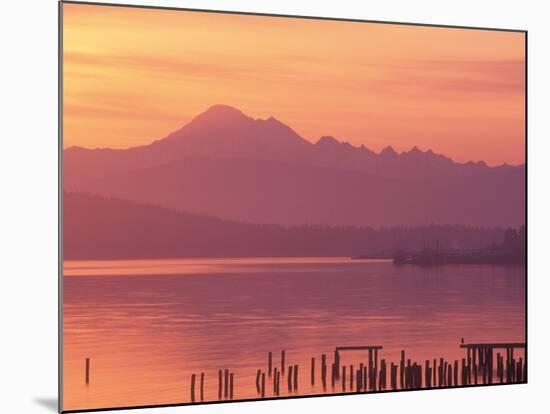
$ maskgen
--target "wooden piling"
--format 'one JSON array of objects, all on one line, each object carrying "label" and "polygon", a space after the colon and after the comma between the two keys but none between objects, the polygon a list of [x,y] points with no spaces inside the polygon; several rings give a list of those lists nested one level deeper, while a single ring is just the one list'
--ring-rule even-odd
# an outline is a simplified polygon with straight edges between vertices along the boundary
[{"label": "wooden piling", "polygon": [[431,381],[430,371],[429,360],[425,360],[425,373],[424,375],[426,383],[426,387],[429,388],[431,387]]},{"label": "wooden piling", "polygon": [[321,373],[323,389],[326,389],[326,369],[327,371],[326,364],[326,355],[324,354],[322,354],[321,359]]},{"label": "wooden piling", "polygon": [[261,397],[264,398],[265,396],[265,372],[262,372],[261,377]]},{"label": "wooden piling", "polygon": [[[374,361],[373,356],[373,350],[369,348],[368,353],[368,358],[367,375],[365,375],[365,390],[368,389],[372,390],[373,382]],[[368,383],[367,385],[367,381],[368,379]]]},{"label": "wooden piling", "polygon": [[[516,382],[516,367],[517,361],[512,356],[511,361],[511,365],[512,377],[511,382]],[[512,350],[513,352],[513,349]]]},{"label": "wooden piling", "polygon": [[385,371],[386,369],[385,364],[385,360],[381,358],[379,373],[378,372],[377,386],[379,391],[383,390],[386,388],[385,379]]},{"label": "wooden piling", "polygon": [[191,401],[194,402],[195,402],[195,374],[192,374],[191,379]]},{"label": "wooden piling", "polygon": [[494,369],[493,364],[493,348],[488,348],[487,351],[487,355],[488,361],[487,359],[488,369],[488,380],[489,384],[492,384],[493,382],[493,373]]},{"label": "wooden piling", "polygon": [[311,359],[311,384],[312,386],[315,385],[315,359],[313,356]]},{"label": "wooden piling", "polygon": [[499,381],[501,384],[503,381],[501,371],[501,357],[500,353],[497,353],[496,357],[497,361],[497,372],[496,374]]},{"label": "wooden piling", "polygon": [[373,382],[370,388],[374,391],[376,391],[378,382],[379,369],[378,358],[378,349],[374,348],[374,363]]},{"label": "wooden piling", "polygon": [[360,378],[359,385],[360,383],[359,390],[360,391],[362,391],[364,387],[365,378],[364,375],[363,363],[360,363],[359,366],[359,374]]},{"label": "wooden piling", "polygon": [[222,372],[221,368],[218,372],[218,399],[221,400],[222,398]]},{"label": "wooden piling", "polygon": [[204,399],[204,382],[205,374],[203,373],[201,373],[200,382],[200,400],[203,401]]},{"label": "wooden piling", "polygon": [[453,371],[454,375],[454,386],[458,386],[458,360],[455,360],[454,363],[454,367]]},{"label": "wooden piling", "polygon": [[224,372],[224,398],[227,399],[229,394],[229,373],[228,369],[225,369]]},{"label": "wooden piling", "polygon": [[500,356],[500,368],[499,379],[500,383],[503,383],[504,381],[504,357],[502,356]]},{"label": "wooden piling", "polygon": [[298,389],[298,364],[294,365],[293,374],[294,379],[293,382],[293,389],[296,390]]},{"label": "wooden piling", "polygon": [[234,373],[230,373],[229,382],[230,382],[229,389],[229,399],[231,400],[233,399],[234,391]]},{"label": "wooden piling", "polygon": [[514,364],[513,358],[510,357],[507,363],[506,372],[506,382],[508,383],[513,382],[513,378]]},{"label": "wooden piling", "polygon": [[261,370],[259,369],[257,370],[256,379],[256,385],[257,393],[260,394],[261,392],[261,387],[260,383],[261,375]]},{"label": "wooden piling", "polygon": [[468,375],[467,382],[469,384],[471,384],[472,380],[471,376],[472,372],[472,368],[471,361],[472,363],[471,356],[471,350],[469,347],[467,350],[467,371]]},{"label": "wooden piling", "polygon": [[502,357],[500,356],[500,352],[497,352],[497,377],[500,383],[502,384],[503,380],[502,373],[503,372],[502,365]]},{"label": "wooden piling", "polygon": [[353,391],[354,385],[354,372],[353,365],[350,365],[350,390]]},{"label": "wooden piling", "polygon": [[285,371],[285,352],[283,349],[281,352],[281,373],[284,377]]},{"label": "wooden piling", "polygon": [[288,392],[291,392],[292,390],[293,370],[293,366],[291,365],[289,365],[288,370],[288,379],[287,377]]},{"label": "wooden piling", "polygon": [[510,367],[511,363],[509,357],[509,350],[507,350],[507,355],[505,373],[505,382],[508,383],[510,382],[511,376],[510,370],[512,369]]},{"label": "wooden piling", "polygon": [[387,368],[385,359],[381,359],[380,366],[380,375],[378,383],[379,385],[379,390],[385,390],[386,388],[387,383],[386,378]]},{"label": "wooden piling", "polygon": [[338,350],[335,350],[334,357],[334,372],[335,380],[337,380],[339,379],[340,369],[340,356]]},{"label": "wooden piling", "polygon": [[405,351],[403,350],[401,351],[400,370],[400,388],[403,389],[404,389],[404,377]]},{"label": "wooden piling", "polygon": [[482,357],[483,369],[481,372],[483,376],[483,383],[486,384],[489,382],[489,367],[487,359],[487,348],[482,348],[481,353],[482,353]]},{"label": "wooden piling", "polygon": [[86,358],[85,363],[85,384],[88,385],[89,385],[90,379],[90,358]]},{"label": "wooden piling", "polygon": [[346,390],[346,367],[345,364],[342,368],[342,389],[344,393]]},{"label": "wooden piling", "polygon": [[391,361],[390,370],[390,379],[392,391],[397,389],[397,365],[392,362]]},{"label": "wooden piling", "polygon": [[272,375],[272,353],[273,352],[269,351],[268,356],[268,376],[271,377]]},{"label": "wooden piling", "polygon": [[471,359],[472,357],[473,372],[474,378],[474,382],[476,385],[478,381],[479,367],[479,366],[477,362],[477,355],[478,351],[477,347],[473,347],[472,350],[472,354]]},{"label": "wooden piling", "polygon": [[505,369],[504,356],[501,356],[500,359],[501,359],[500,362],[501,365],[500,370],[501,368],[500,377],[501,375],[500,382],[503,383],[504,383],[505,379],[504,378]]},{"label": "wooden piling", "polygon": [[523,366],[524,364],[523,360],[520,356],[519,361],[519,366],[518,379],[520,382],[524,382],[525,380],[525,378],[523,374],[524,372]]}]

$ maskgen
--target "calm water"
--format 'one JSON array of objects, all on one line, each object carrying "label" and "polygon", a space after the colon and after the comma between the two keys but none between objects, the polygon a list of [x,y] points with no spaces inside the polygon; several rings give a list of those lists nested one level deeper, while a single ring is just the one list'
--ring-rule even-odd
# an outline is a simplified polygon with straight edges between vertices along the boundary
[{"label": "calm water", "polygon": [[[267,353],[272,350],[274,366],[280,366],[280,351],[285,348],[287,364],[300,364],[299,394],[323,393],[322,386],[309,386],[309,366],[312,355],[318,360],[323,352],[331,359],[335,346],[382,344],[381,358],[398,362],[400,349],[405,349],[408,357],[420,360],[444,357],[450,360],[462,358],[465,353],[458,347],[462,336],[466,342],[524,342],[524,275],[522,267],[474,266],[449,266],[426,269],[412,266],[395,267],[390,261],[353,261],[346,258],[291,258],[287,259],[228,259],[65,262],[64,297],[64,409],[177,403],[190,402],[189,386],[191,373],[206,374],[205,400],[217,400],[217,371],[225,367],[235,373],[235,399],[257,398],[255,387],[256,369],[267,369]],[[84,385],[85,357],[91,357],[91,377],[89,386]],[[343,354],[344,364],[366,359],[362,354]],[[287,395],[287,387],[281,380],[281,396]],[[266,386],[268,396],[272,396],[272,386]]]}]

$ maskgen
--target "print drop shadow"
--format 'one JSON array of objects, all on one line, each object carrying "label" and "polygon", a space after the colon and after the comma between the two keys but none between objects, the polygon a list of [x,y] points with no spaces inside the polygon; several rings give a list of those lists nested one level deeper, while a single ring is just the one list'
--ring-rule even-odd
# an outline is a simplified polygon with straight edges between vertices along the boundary
[{"label": "print drop shadow", "polygon": [[34,398],[34,402],[39,405],[51,411],[56,412],[58,411],[58,399],[56,398]]}]

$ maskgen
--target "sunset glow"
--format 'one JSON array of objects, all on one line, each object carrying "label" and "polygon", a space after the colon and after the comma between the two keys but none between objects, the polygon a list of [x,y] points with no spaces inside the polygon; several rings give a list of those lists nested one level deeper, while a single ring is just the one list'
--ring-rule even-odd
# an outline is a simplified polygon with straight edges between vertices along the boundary
[{"label": "sunset glow", "polygon": [[524,33],[344,22],[146,9],[64,4],[64,146],[127,148],[150,143],[168,135],[214,104],[231,105],[256,118],[275,117],[293,128],[308,141],[315,142],[324,134],[378,151],[389,145],[402,152],[416,145],[423,150],[431,149],[461,162],[484,160],[490,165],[524,163]]},{"label": "sunset glow", "polygon": [[206,403],[521,383],[527,382],[526,300],[525,32],[467,29],[86,4],[62,3],[63,73],[63,148],[61,160],[62,355],[60,408],[65,411]]}]

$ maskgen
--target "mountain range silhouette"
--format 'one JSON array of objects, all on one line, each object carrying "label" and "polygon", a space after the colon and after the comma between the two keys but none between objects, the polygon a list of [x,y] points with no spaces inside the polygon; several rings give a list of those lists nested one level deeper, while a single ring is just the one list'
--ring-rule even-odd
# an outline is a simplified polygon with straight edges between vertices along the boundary
[{"label": "mountain range silhouette", "polygon": [[139,203],[86,193],[64,192],[64,242],[63,255],[65,260],[175,258],[204,257],[292,257],[355,256],[367,253],[382,257],[391,257],[396,249],[406,249],[417,250],[427,246],[434,246],[435,240],[440,248],[456,248],[477,249],[502,242],[505,234],[504,229],[444,225],[440,226],[397,227],[377,229],[366,227],[338,226],[289,226],[250,224],[182,212],[151,204]]},{"label": "mountain range silhouette", "polygon": [[301,137],[291,128],[275,118],[255,119],[230,106],[214,105],[178,130],[150,144],[126,149],[89,149],[73,147],[64,150],[64,190],[85,192],[168,208],[173,210],[248,223],[290,225],[313,224],[328,225],[385,226],[441,224],[494,227],[518,226],[524,223],[525,205],[525,165],[490,167],[482,162],[457,163],[448,157],[414,147],[409,151],[398,153],[389,146],[378,154],[363,146],[357,147],[330,136],[322,137],[314,144]]}]

